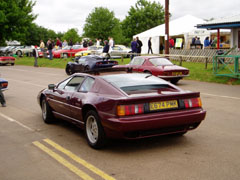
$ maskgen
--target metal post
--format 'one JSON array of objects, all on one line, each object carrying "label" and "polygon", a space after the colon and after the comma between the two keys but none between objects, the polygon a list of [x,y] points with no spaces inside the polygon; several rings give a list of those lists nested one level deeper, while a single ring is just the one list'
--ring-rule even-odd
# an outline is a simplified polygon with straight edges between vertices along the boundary
[{"label": "metal post", "polygon": [[208,61],[208,57],[206,57],[205,62],[205,69],[207,69]]},{"label": "metal post", "polygon": [[220,49],[220,29],[218,27],[217,32],[217,49]]},{"label": "metal post", "polygon": [[169,0],[165,0],[165,54],[169,54]]}]

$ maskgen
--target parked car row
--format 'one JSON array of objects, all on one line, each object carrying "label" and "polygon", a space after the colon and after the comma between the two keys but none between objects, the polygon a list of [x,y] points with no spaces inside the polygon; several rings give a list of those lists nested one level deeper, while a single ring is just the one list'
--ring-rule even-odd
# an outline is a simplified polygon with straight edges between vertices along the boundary
[{"label": "parked car row", "polygon": [[[121,58],[122,54],[125,57],[129,57],[129,54],[126,53],[131,53],[131,49],[123,45],[115,45],[115,46],[109,49],[109,54],[111,58]],[[101,55],[103,51],[103,46],[89,46],[87,49],[87,50],[79,52],[75,54],[75,57],[78,57],[90,55]]]},{"label": "parked car row", "polygon": [[30,56],[32,55],[32,52],[34,47],[32,46],[7,46],[5,47],[0,47],[0,56],[11,56],[15,54],[20,57],[21,56],[25,55]]}]

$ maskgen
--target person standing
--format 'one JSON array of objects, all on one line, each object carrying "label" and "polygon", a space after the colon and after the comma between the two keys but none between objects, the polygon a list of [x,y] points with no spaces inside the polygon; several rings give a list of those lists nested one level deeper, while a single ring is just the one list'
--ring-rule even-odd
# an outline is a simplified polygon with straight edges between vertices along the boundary
[{"label": "person standing", "polygon": [[2,107],[6,107],[6,102],[4,96],[2,92],[2,88],[1,90],[2,87],[0,87],[0,102],[2,105]]},{"label": "person standing", "polygon": [[210,46],[210,44],[209,37],[206,37],[204,41],[204,46],[205,48]]},{"label": "person standing", "polygon": [[114,47],[114,41],[112,37],[107,38],[109,39],[109,47],[112,48]]},{"label": "person standing", "polygon": [[59,38],[57,36],[56,40],[56,44],[57,48],[60,48],[61,46],[61,42]]},{"label": "person standing", "polygon": [[35,59],[34,63],[34,67],[38,67],[38,53],[37,46],[35,46],[33,50],[33,56]]},{"label": "person standing", "polygon": [[100,46],[100,42],[99,39],[96,39],[96,46]]},{"label": "person standing", "polygon": [[107,40],[104,41],[103,55],[105,57],[109,58],[110,57],[109,52],[109,48],[110,48],[109,44]]},{"label": "person standing", "polygon": [[92,40],[89,40],[88,45],[89,46],[93,46],[93,44]]},{"label": "person standing", "polygon": [[135,38],[133,38],[133,41],[131,43],[132,54],[133,52],[134,54],[131,55],[131,58],[132,60],[135,55],[136,52],[137,53],[138,48],[137,50],[137,46],[138,46]]},{"label": "person standing", "polygon": [[64,47],[68,46],[68,44],[66,40],[65,39],[63,43],[62,44],[63,49]]},{"label": "person standing", "polygon": [[151,54],[153,54],[152,48],[151,37],[150,37],[148,41],[148,54],[149,54],[151,50]]},{"label": "person standing", "polygon": [[44,51],[45,45],[42,39],[40,42],[40,48],[43,53]]},{"label": "person standing", "polygon": [[49,59],[52,60],[53,58],[52,53],[53,45],[51,40],[49,39],[47,43],[49,55]]},{"label": "person standing", "polygon": [[143,44],[142,43],[140,39],[139,41],[139,37],[136,37],[137,47],[137,52],[139,56],[141,53],[141,48]]},{"label": "person standing", "polygon": [[69,43],[69,46],[73,46],[72,38],[71,40],[70,38],[68,45]]}]

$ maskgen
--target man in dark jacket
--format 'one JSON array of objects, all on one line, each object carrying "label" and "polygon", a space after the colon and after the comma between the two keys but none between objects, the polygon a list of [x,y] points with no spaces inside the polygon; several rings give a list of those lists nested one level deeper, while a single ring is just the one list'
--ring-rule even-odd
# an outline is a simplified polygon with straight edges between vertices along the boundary
[{"label": "man in dark jacket", "polygon": [[47,43],[48,50],[49,54],[49,58],[51,61],[53,57],[52,54],[53,45],[51,40],[49,39]]},{"label": "man in dark jacket", "polygon": [[103,53],[105,57],[110,58],[109,51],[109,45],[107,40],[104,41],[104,45],[105,45],[103,49]]},{"label": "man in dark jacket", "polygon": [[[137,45],[138,47],[136,39],[134,38],[132,42],[131,41],[131,45],[132,53],[137,53],[138,49],[137,50]],[[133,58],[135,55],[136,54],[132,54],[131,57],[132,60]]]},{"label": "man in dark jacket", "polygon": [[137,41],[136,39],[137,45],[137,52],[140,56],[141,52],[141,48],[143,44],[142,43],[139,39],[139,37],[136,37]]},{"label": "man in dark jacket", "polygon": [[151,50],[151,54],[153,54],[152,48],[151,37],[150,37],[148,41],[148,54],[149,54]]}]

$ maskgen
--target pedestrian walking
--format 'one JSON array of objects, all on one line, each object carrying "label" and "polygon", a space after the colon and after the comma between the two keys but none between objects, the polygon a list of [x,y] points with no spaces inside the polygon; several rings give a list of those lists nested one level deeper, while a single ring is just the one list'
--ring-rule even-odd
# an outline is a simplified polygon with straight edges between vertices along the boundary
[{"label": "pedestrian walking", "polygon": [[150,37],[148,41],[148,54],[149,54],[151,50],[151,54],[153,54],[152,48],[151,37]]}]

